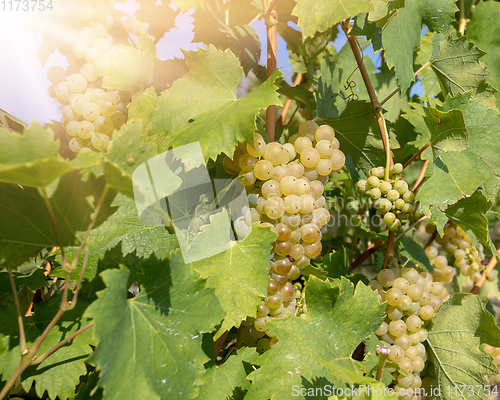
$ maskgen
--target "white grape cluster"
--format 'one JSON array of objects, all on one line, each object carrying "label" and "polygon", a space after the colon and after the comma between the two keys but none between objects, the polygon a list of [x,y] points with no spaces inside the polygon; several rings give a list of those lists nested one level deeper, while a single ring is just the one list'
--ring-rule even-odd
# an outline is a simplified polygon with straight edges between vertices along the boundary
[{"label": "white grape cluster", "polygon": [[[375,332],[384,346],[390,350],[388,360],[398,364],[400,369],[405,371],[406,375],[392,368],[389,369],[395,380],[395,392],[400,393],[407,393],[407,389],[417,389],[422,385],[421,373],[424,369],[427,358],[426,349],[423,343],[427,338],[428,334],[426,327],[443,304],[450,296],[442,283],[434,281],[431,275],[427,272],[419,272],[413,268],[394,269],[381,270],[376,279],[370,282],[371,289],[378,290],[380,301],[387,302],[386,319]],[[412,396],[400,396],[406,400],[410,400]]]},{"label": "white grape cluster", "polygon": [[59,66],[52,67],[48,72],[48,78],[53,84],[49,89],[49,94],[63,105],[62,120],[69,142],[69,148],[74,152],[89,151],[106,152],[111,144],[113,131],[120,128],[127,118],[127,105],[130,100],[130,95],[123,92],[103,90],[102,84],[107,78],[108,70],[117,51],[117,47],[113,45],[113,38],[108,32],[114,21],[109,15],[104,17],[91,7],[84,7],[81,15],[88,25],[82,28],[72,49],[72,54],[65,54],[70,64],[66,70]]},{"label": "white grape cluster", "polygon": [[[459,269],[461,274],[471,278],[475,284],[480,280],[484,267],[482,264],[482,249],[478,250],[472,242],[470,238],[464,230],[450,221],[445,225],[443,238],[437,235],[435,240],[440,246],[444,250],[453,255],[454,265]],[[445,283],[450,283],[455,274],[455,270],[452,266],[440,267],[448,263],[447,258],[443,255],[438,255],[439,251],[437,247],[432,245],[425,249],[427,256],[431,259],[438,260],[437,267],[433,265],[435,269],[433,275],[435,280],[441,281]],[[487,280],[493,280],[495,276],[491,273],[487,273]],[[436,228],[432,225],[428,226],[428,230],[433,232]],[[450,272],[453,268],[453,274]]]},{"label": "white grape cluster", "polygon": [[[500,348],[498,347],[494,347],[490,345],[486,345],[484,349],[484,351],[492,356],[494,364],[500,369]],[[489,380],[491,385],[493,385],[497,383],[500,383],[500,372],[499,374],[491,376],[489,376]]]},{"label": "white grape cluster", "polygon": [[290,137],[289,142],[284,145],[274,142],[266,144],[261,135],[256,134],[253,146],[238,147],[232,159],[226,158],[223,164],[227,172],[240,175],[242,181],[247,187],[250,207],[244,216],[235,221],[235,228],[237,235],[243,238],[252,222],[261,221],[261,225],[270,227],[279,237],[273,244],[273,253],[271,257],[267,295],[259,306],[254,326],[257,331],[269,333],[265,322],[270,318],[279,318],[285,316],[287,312],[295,313],[297,304],[295,287],[292,283],[310,263],[310,259],[318,256],[322,249],[321,239],[322,235],[321,228],[330,221],[330,213],[325,207],[324,186],[331,174],[344,166],[345,156],[339,149],[339,143],[332,128],[327,125],[318,126],[314,121],[307,121],[300,124],[298,133]]},{"label": "white grape cluster", "polygon": [[402,164],[398,163],[390,166],[389,179],[385,180],[385,167],[377,167],[370,170],[368,179],[358,181],[356,187],[362,192],[370,197],[374,202],[374,206],[377,210],[377,213],[382,216],[390,231],[397,231],[401,226],[401,220],[405,219],[411,213],[415,211],[414,198],[414,193],[409,188],[407,183],[399,175],[403,170]]},{"label": "white grape cluster", "polygon": [[449,265],[447,257],[443,255],[439,255],[439,251],[437,247],[431,245],[431,246],[425,248],[425,252],[430,261],[431,266],[434,268],[434,272],[432,274],[434,280],[438,282],[442,282],[444,284],[450,284],[455,276],[455,268]]}]

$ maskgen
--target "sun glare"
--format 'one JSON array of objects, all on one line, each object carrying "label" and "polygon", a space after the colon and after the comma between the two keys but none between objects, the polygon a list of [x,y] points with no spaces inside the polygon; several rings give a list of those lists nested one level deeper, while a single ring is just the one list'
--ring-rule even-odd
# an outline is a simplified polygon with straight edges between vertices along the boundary
[{"label": "sun glare", "polygon": [[30,123],[33,118],[41,122],[48,122],[52,119],[56,118],[58,106],[47,94],[49,83],[46,77],[46,68],[43,68],[38,56],[38,50],[42,40],[41,32],[37,33],[27,28],[28,21],[44,17],[47,13],[41,12],[0,12],[0,49],[1,53],[0,72],[0,108],[21,119],[26,123]]}]

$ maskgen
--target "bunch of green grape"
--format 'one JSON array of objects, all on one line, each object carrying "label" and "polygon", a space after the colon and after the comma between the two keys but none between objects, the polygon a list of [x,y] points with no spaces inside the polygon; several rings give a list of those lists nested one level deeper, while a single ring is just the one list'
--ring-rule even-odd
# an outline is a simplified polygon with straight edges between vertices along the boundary
[{"label": "bunch of green grape", "polygon": [[450,284],[455,276],[455,268],[449,265],[447,257],[439,254],[439,249],[432,245],[425,248],[425,252],[430,261],[431,265],[434,269],[434,271],[432,274],[434,281],[441,282],[444,284]]},{"label": "bunch of green grape", "polygon": [[113,19],[108,15],[104,15],[88,5],[82,9],[81,16],[87,25],[81,29],[72,48],[72,53],[64,54],[67,58],[69,65],[66,70],[59,66],[52,67],[48,72],[48,78],[53,84],[49,89],[49,94],[63,105],[62,114],[62,123],[66,131],[70,149],[76,153],[88,151],[104,152],[108,150],[111,144],[113,131],[120,128],[127,118],[127,105],[130,100],[130,94],[125,92],[104,90],[101,85],[106,81],[108,72],[114,58],[119,51],[119,46],[113,46],[113,38],[108,32],[113,23]]},{"label": "bunch of green grape", "polygon": [[[500,348],[498,347],[494,347],[490,345],[486,345],[483,350],[492,356],[494,364],[500,369]],[[495,385],[496,383],[500,383],[500,372],[499,374],[491,376],[489,376],[489,380],[491,385]]]},{"label": "bunch of green grape", "polygon": [[[469,277],[476,284],[480,279],[485,266],[482,263],[482,249],[477,249],[470,238],[465,231],[454,223],[450,221],[444,226],[444,237],[437,235],[435,241],[440,245],[441,249],[446,251],[453,256],[454,264],[460,271],[461,275]],[[444,265],[445,255],[438,256],[438,248],[434,244],[426,248],[426,253],[429,258],[440,259],[438,263],[438,269],[435,269],[434,276],[435,280],[439,280],[445,283],[451,283],[451,267],[449,266],[443,269],[439,268],[439,266]],[[432,234],[436,228],[432,225],[427,225],[426,230]],[[490,281],[494,279],[493,272],[488,272],[485,277]]]},{"label": "bunch of green grape", "polygon": [[[393,368],[388,369],[394,376],[395,391],[399,393],[409,388],[416,389],[421,387],[422,381],[421,374],[424,370],[427,357],[426,349],[423,343],[427,338],[428,334],[426,327],[441,307],[444,301],[448,300],[450,296],[447,290],[442,283],[434,281],[431,275],[427,272],[419,272],[413,268],[393,268],[380,271],[376,280],[370,281],[370,286],[379,293],[380,302],[387,302],[386,319],[375,332],[384,346],[390,350],[388,359],[398,364],[400,369],[405,371],[406,375]],[[403,400],[410,400],[411,396],[405,396]]]},{"label": "bunch of green grape", "polygon": [[[224,166],[227,172],[240,175],[241,180],[247,189],[250,208],[234,224],[238,237],[244,237],[253,222],[260,221],[262,226],[268,226],[279,236],[273,244],[273,251],[270,262],[269,282],[266,296],[258,308],[254,326],[257,331],[269,333],[266,324],[267,319],[284,317],[287,312],[295,313],[297,305],[296,292],[293,282],[310,263],[310,259],[320,255],[322,248],[321,240],[322,236],[321,228],[330,221],[330,213],[325,207],[324,187],[331,174],[344,166],[345,156],[339,149],[339,143],[332,128],[327,125],[318,126],[314,121],[307,121],[300,124],[298,133],[290,137],[289,142],[283,145],[276,142],[266,144],[261,135],[256,134],[253,146],[249,144],[237,148],[232,159],[228,158],[224,159]],[[301,307],[302,319],[306,318],[305,307]]]},{"label": "bunch of green grape", "polygon": [[358,181],[356,186],[359,190],[372,199],[379,215],[381,215],[389,230],[394,231],[398,230],[401,226],[401,220],[406,218],[415,211],[414,198],[414,193],[409,188],[407,183],[399,175],[403,170],[402,164],[398,163],[391,166],[387,181],[385,178],[385,167],[377,167],[370,170],[368,179]]}]

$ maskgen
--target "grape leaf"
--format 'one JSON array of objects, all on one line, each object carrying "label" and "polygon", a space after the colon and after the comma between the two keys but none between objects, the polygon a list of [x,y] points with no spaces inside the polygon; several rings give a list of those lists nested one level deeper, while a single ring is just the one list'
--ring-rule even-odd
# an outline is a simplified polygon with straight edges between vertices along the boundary
[{"label": "grape leaf", "polygon": [[109,77],[103,84],[104,88],[112,90],[123,90],[135,93],[142,90],[149,85],[153,77],[153,73],[155,62],[155,56],[156,48],[153,40],[145,34],[142,34],[141,40],[138,44],[138,48],[127,45],[118,45],[116,54],[111,59],[111,65],[108,73]]},{"label": "grape leaf", "polygon": [[128,104],[128,124],[136,122],[143,122],[143,133],[147,133],[149,130],[149,117],[151,113],[156,107],[158,97],[154,88],[149,86],[144,92],[139,93],[133,97],[131,103]]},{"label": "grape leaf", "polygon": [[163,151],[169,146],[179,146],[199,141],[206,161],[211,158],[215,160],[218,154],[223,153],[232,156],[237,141],[251,141],[256,128],[255,119],[260,110],[272,104],[281,105],[276,91],[280,72],[275,72],[268,80],[244,97],[237,99],[235,91],[242,77],[242,69],[236,56],[229,51],[222,52],[209,45],[207,50],[199,49],[195,52],[185,52],[185,58],[190,71],[174,82],[171,88],[162,93],[156,108],[151,115],[150,123],[154,134],[166,135]]},{"label": "grape leaf", "polygon": [[[92,351],[91,345],[95,345],[91,329],[77,336],[68,344],[62,347],[37,365],[28,367],[22,375],[21,382],[24,390],[29,392],[34,381],[36,392],[41,398],[44,392],[48,393],[49,398],[54,399],[58,397],[63,400],[75,397],[75,389],[79,382],[79,377],[87,373],[85,361]],[[18,342],[18,331],[13,303],[8,303],[0,313],[0,331],[4,334],[3,345],[8,350],[0,354],[0,375],[5,379],[11,376],[21,361],[21,354]],[[50,332],[37,353],[41,355],[64,339],[89,323],[89,321],[80,317],[89,303],[84,299],[79,299],[74,309],[66,312]],[[28,347],[30,347],[47,326],[60,307],[61,295],[56,295],[46,301],[35,303],[33,317],[24,318],[26,338]]]},{"label": "grape leaf", "polygon": [[137,398],[146,398],[154,399],[167,398],[174,392],[177,399],[192,399],[197,393],[197,388],[204,380],[204,369],[203,364],[209,360],[201,348],[201,333],[211,331],[222,318],[223,313],[211,289],[205,289],[203,280],[197,278],[189,266],[183,263],[181,255],[177,251],[170,261],[152,262],[143,268],[139,294],[127,300],[130,270],[123,266],[119,269],[106,270],[101,275],[107,288],[98,294],[98,299],[87,310],[86,315],[94,319],[95,325],[95,334],[100,343],[89,361],[96,364],[101,372],[100,386],[104,389],[105,396],[110,399]]},{"label": "grape leaf", "polygon": [[[0,184],[0,221],[2,221],[2,230],[0,230],[0,268],[6,266],[16,266],[37,253],[45,247],[59,246],[59,242],[53,226],[43,198],[37,189],[28,187],[22,188],[16,185]],[[100,197],[103,187],[103,179],[97,179],[91,176],[85,183],[77,170],[65,175],[54,183],[53,193],[47,193],[54,212],[62,244],[68,246],[79,244],[78,233],[86,230],[90,222],[90,217],[94,208],[89,202]],[[108,213],[107,205],[111,200],[114,193],[109,193],[103,204],[102,212],[104,220]],[[101,223],[103,219],[99,217],[97,224]],[[72,201],[68,201],[69,197]]]},{"label": "grape leaf", "polygon": [[[327,118],[318,120],[322,123],[325,123],[335,128],[336,136],[340,143],[340,149],[346,154],[350,155],[356,168],[366,171],[376,166],[383,165],[385,161],[385,156],[383,150],[383,145],[379,134],[373,132],[378,132],[378,128],[370,129],[377,124],[370,103],[363,101],[352,101],[348,103],[346,108],[338,118]],[[397,143],[391,142],[391,148],[397,148]]]},{"label": "grape leaf", "polygon": [[124,125],[118,132],[114,132],[113,137],[113,144],[111,150],[104,157],[104,172],[108,183],[115,189],[131,198],[134,198],[134,192],[132,182],[132,175],[136,168],[143,163],[156,155],[156,150],[154,145],[143,142],[141,123],[135,123],[130,125]]},{"label": "grape leaf", "polygon": [[[462,293],[457,293],[442,306],[434,319],[434,324],[427,340],[430,358],[433,363],[436,374],[437,384],[441,389],[441,396],[443,400],[461,399],[465,400],[484,399],[488,397],[480,391],[463,393],[452,389],[457,386],[481,385],[481,388],[489,384],[484,375],[494,375],[498,373],[498,369],[492,361],[492,357],[480,349],[481,344],[486,343],[496,347],[500,347],[500,330],[496,325],[494,318],[486,309],[487,299],[479,296]],[[449,386],[452,390],[448,391]]]},{"label": "grape leaf", "polygon": [[[424,96],[429,97],[436,97],[441,91],[441,87],[438,79],[433,69],[427,66],[418,74],[421,78],[420,82],[424,88]],[[415,58],[415,64],[422,66],[427,63],[428,63],[432,56],[434,44],[433,44],[436,33],[428,31],[422,38],[421,36],[420,47]]]},{"label": "grape leaf", "polygon": [[423,269],[428,271],[433,272],[433,268],[430,264],[429,259],[426,255],[424,250],[422,246],[413,240],[408,237],[404,236],[401,239],[402,248],[400,251],[403,256],[417,264]]},{"label": "grape leaf", "polygon": [[457,10],[454,0],[405,0],[405,7],[399,9],[396,15],[390,19],[381,34],[382,46],[385,51],[385,54],[389,68],[395,67],[397,80],[401,87],[401,92],[405,94],[412,82],[415,80],[413,66],[413,62],[414,50],[419,46],[420,42],[421,25],[423,21],[428,26],[431,31],[447,31],[449,28],[449,24],[455,20],[454,14]]},{"label": "grape leaf", "polygon": [[194,42],[200,42],[213,45],[220,50],[230,49],[240,60],[242,66],[246,75],[259,61],[261,50],[261,46],[260,41],[253,27],[248,25],[253,19],[259,15],[259,11],[248,1],[233,1],[223,4],[217,0],[210,0],[205,9],[198,9],[193,13],[194,23]]},{"label": "grape leaf", "polygon": [[218,400],[228,398],[233,392],[236,387],[241,387],[246,389],[250,383],[245,379],[247,375],[244,364],[253,362],[258,355],[254,348],[243,348],[234,353],[221,365],[211,365],[206,372],[206,383],[200,387],[198,398],[205,400]]},{"label": "grape leaf", "polygon": [[[33,291],[46,285],[47,283],[47,277],[44,275],[45,269],[41,268],[35,268],[31,273],[27,274],[22,273],[13,271],[13,276],[16,287],[19,289],[23,286],[27,286],[31,290]],[[0,299],[5,295],[9,296],[12,300],[12,293],[10,283],[8,276],[7,271],[0,271]]]},{"label": "grape leaf", "polygon": [[[500,164],[496,155],[500,151],[500,147],[494,137],[498,129],[500,114],[497,109],[492,109],[488,100],[484,98],[478,98],[471,100],[471,92],[452,97],[448,96],[440,110],[446,112],[454,109],[461,110],[468,135],[468,148],[462,151],[442,153],[435,159],[433,168],[428,171],[429,178],[423,183],[416,197],[420,201],[424,212],[429,216],[429,204],[439,208],[445,211],[446,207],[457,202],[461,198],[472,195],[481,185],[488,191],[495,192],[498,187],[498,180],[495,175],[500,171]],[[446,129],[444,125],[440,129]]]},{"label": "grape leaf", "polygon": [[425,115],[424,120],[431,134],[431,145],[434,158],[437,158],[442,152],[455,151],[461,151],[467,149],[467,133],[465,129],[465,125],[462,113],[460,110],[450,110],[446,112],[442,112],[432,107],[424,107],[423,110]]},{"label": "grape leaf", "polygon": [[[213,256],[193,263],[193,269],[199,273],[202,277],[207,279],[207,287],[215,288],[215,293],[226,315],[223,323],[215,337],[216,339],[224,332],[234,326],[238,326],[247,316],[255,316],[257,306],[261,301],[261,297],[266,295],[269,267],[269,256],[271,249],[271,243],[276,239],[276,235],[266,228],[258,227],[258,224],[254,224],[249,235],[242,242],[233,242],[229,249]],[[210,225],[206,225],[194,241],[193,248],[197,242],[204,245],[217,228],[224,221],[222,213],[214,216]],[[224,266],[224,273],[221,273],[221,266]]]},{"label": "grape leaf", "polygon": [[[153,255],[159,260],[165,259],[178,247],[176,237],[168,232],[162,221],[152,224],[145,225],[139,218],[134,201],[123,195],[118,194],[112,203],[112,207],[117,210],[100,226],[92,230],[86,242],[89,252],[89,257],[83,280],[91,281],[96,277],[98,269],[101,270],[115,266],[119,263],[124,263],[128,254],[132,254],[136,257],[146,259]],[[83,257],[81,257],[77,267],[72,273],[71,279],[77,281],[83,262]],[[66,255],[70,261],[76,253],[76,248],[66,248]],[[65,274],[63,270],[57,269],[51,275],[64,278]],[[119,251],[108,253],[119,245]],[[56,259],[60,262],[60,256]],[[105,258],[110,256],[110,260]]]},{"label": "grape leaf", "polygon": [[485,53],[468,41],[466,37],[455,39],[441,35],[436,35],[434,39],[434,48],[431,60],[431,66],[437,76],[442,88],[444,95],[449,94],[453,97],[461,93],[472,91],[473,97],[490,95],[494,90],[485,80],[490,74],[479,60]]},{"label": "grape leaf", "polygon": [[[293,387],[304,387],[304,382],[323,377],[338,388],[343,386],[343,382],[371,382],[371,378],[363,377],[359,371],[359,365],[350,357],[359,343],[367,339],[383,320],[384,306],[379,304],[376,293],[360,282],[354,291],[354,285],[343,277],[339,286],[332,287],[331,283],[310,277],[307,284],[306,295],[308,310],[308,321],[302,321],[291,314],[283,319],[271,320],[267,323],[270,330],[279,340],[279,345],[269,350],[259,357],[254,363],[262,367],[249,375],[249,379],[253,381],[245,399],[252,400],[274,400],[289,399]],[[305,399],[299,393],[297,399]]]},{"label": "grape leaf", "polygon": [[[314,82],[316,89],[317,115],[322,118],[330,117],[333,118],[338,117],[345,109],[349,101],[355,99],[369,100],[368,94],[355,60],[349,46],[344,46],[338,54],[328,57],[324,57],[320,67],[320,75]],[[364,62],[368,73],[372,75],[375,68],[372,61],[369,57],[365,57]],[[359,40],[361,49],[364,49],[370,43],[360,38]]]},{"label": "grape leaf", "polygon": [[29,127],[25,129],[22,135],[15,132],[11,132],[5,128],[0,128],[0,147],[2,150],[0,153],[0,182],[9,183],[14,183],[26,186],[43,187],[48,185],[49,183],[73,169],[69,161],[62,158],[58,153],[60,147],[60,143],[54,139],[54,134],[52,130],[44,128],[35,121]]},{"label": "grape leaf", "polygon": [[500,4],[497,2],[486,2],[482,1],[474,6],[470,20],[467,26],[467,33],[470,40],[477,46],[486,52],[483,58],[491,75],[487,80],[496,88],[500,88],[500,28],[498,22],[500,15]]},{"label": "grape leaf", "polygon": [[321,0],[297,0],[297,4],[291,14],[298,17],[298,24],[304,37],[311,37],[318,31],[324,31],[343,20],[361,13],[372,11],[373,7],[368,0],[335,0],[326,2]]}]

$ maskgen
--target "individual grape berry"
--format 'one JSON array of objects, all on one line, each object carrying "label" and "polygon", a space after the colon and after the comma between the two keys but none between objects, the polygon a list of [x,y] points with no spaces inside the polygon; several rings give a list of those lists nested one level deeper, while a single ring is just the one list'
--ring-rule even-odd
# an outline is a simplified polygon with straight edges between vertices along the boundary
[{"label": "individual grape berry", "polygon": [[318,142],[322,140],[327,140],[331,142],[335,139],[335,134],[334,129],[327,125],[321,125],[316,129],[314,139]]},{"label": "individual grape berry", "polygon": [[331,163],[332,161],[333,170],[336,171],[344,167],[345,163],[345,154],[341,151],[337,149],[334,149],[331,157],[330,158]]},{"label": "individual grape berry", "polygon": [[271,142],[266,145],[266,148],[263,155],[264,159],[270,162],[274,165],[278,165],[282,163],[284,157],[286,156],[287,152],[282,145],[276,142]]},{"label": "individual grape berry", "polygon": [[308,120],[310,121],[305,121],[300,124],[299,126],[299,130],[298,132],[300,136],[307,137],[312,140],[314,140],[316,131],[318,129],[318,125],[313,121]]},{"label": "individual grape berry", "polygon": [[295,150],[297,154],[301,154],[304,150],[308,148],[312,148],[312,140],[307,137],[300,137],[295,141],[294,146]]},{"label": "individual grape berry", "polygon": [[318,151],[318,150],[315,149],[311,147],[311,148],[308,147],[303,150],[300,155],[300,160],[304,167],[309,168],[316,168],[318,164],[320,159],[320,155]]},{"label": "individual grape berry", "polygon": [[271,179],[271,178],[273,174],[273,169],[274,167],[272,163],[266,160],[260,160],[255,164],[253,172],[256,178],[262,180],[266,180]]}]

